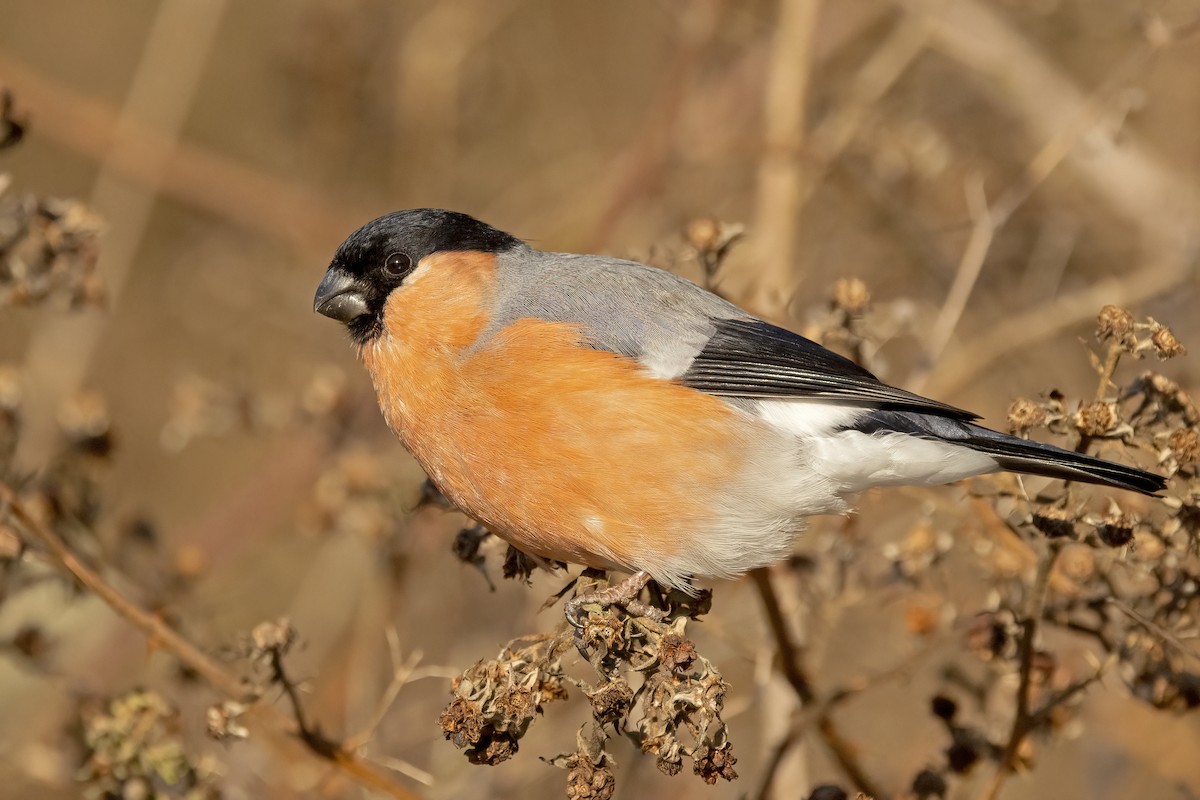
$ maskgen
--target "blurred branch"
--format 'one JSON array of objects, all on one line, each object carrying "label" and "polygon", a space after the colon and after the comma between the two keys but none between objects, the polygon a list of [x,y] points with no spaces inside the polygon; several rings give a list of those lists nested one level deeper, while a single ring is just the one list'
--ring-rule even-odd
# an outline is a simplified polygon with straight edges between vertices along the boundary
[{"label": "blurred branch", "polygon": [[1172,646],[1182,655],[1190,659],[1200,662],[1200,654],[1182,640],[1153,621],[1147,618],[1116,597],[1107,597],[1106,602],[1147,630],[1157,636],[1164,642]]},{"label": "blurred branch", "polygon": [[[120,124],[127,146],[113,150],[119,116],[113,107],[67,88],[0,50],[0,73],[14,90],[19,91],[38,133],[67,149],[98,162],[109,158],[108,166],[127,180],[140,185],[157,185],[161,194],[199,209],[238,228],[287,242],[302,253],[324,253],[332,248],[367,215],[332,205],[299,183],[275,177],[200,146],[183,141],[172,141],[168,147],[164,136],[131,118]],[[157,171],[140,154],[160,151],[169,152]]]},{"label": "blurred branch", "polygon": [[[158,5],[122,107],[116,118],[88,203],[106,218],[107,229],[98,264],[109,306],[115,306],[133,270],[149,219],[158,197],[163,168],[177,142],[189,113],[226,7],[226,2],[197,2],[193,0],[167,0]],[[91,314],[68,317],[48,317],[34,330],[25,355],[28,388],[43,407],[54,408],[80,388],[96,348],[111,317]],[[54,424],[49,414],[31,416],[20,449],[31,461],[45,452],[54,437]],[[119,163],[136,160],[147,180],[133,186],[125,181]],[[158,135],[146,141],[130,130],[144,125],[152,127]]]},{"label": "blurred branch", "polygon": [[[994,331],[958,349],[962,356],[938,363],[950,342],[980,272],[988,247],[996,233],[1032,194],[1089,136],[1093,139],[1119,92],[1146,70],[1160,49],[1190,34],[1192,25],[1174,30],[1147,31],[1140,45],[1117,64],[1094,91],[1084,97],[1053,65],[1035,58],[1033,67],[1023,63],[1021,76],[1035,96],[1041,89],[1056,94],[1062,107],[1024,97],[1013,99],[1036,135],[1045,135],[1045,142],[1018,177],[982,217],[975,203],[971,214],[974,224],[953,285],[928,340],[924,365],[907,383],[915,391],[925,391],[927,380],[936,384],[933,394],[952,394],[953,389],[937,382],[938,376],[950,376],[954,389],[969,382],[995,359],[990,350],[998,345],[1001,353],[1037,341],[1027,336],[1042,326],[1031,326],[1029,316],[1011,322],[1002,338]],[[1182,228],[1176,223],[1162,230],[1159,201],[1137,207],[1132,222],[1154,235],[1152,251],[1169,257],[1190,246],[1186,232],[1200,213],[1200,196],[1131,144],[1116,148],[1109,137],[1101,137],[1109,146],[1103,156],[1077,160],[1076,167],[1091,171],[1093,187],[1111,204],[1125,200],[1126,183],[1152,185],[1146,190],[1178,195],[1192,210]],[[964,3],[969,9],[960,21],[956,12],[948,12],[932,25],[944,49],[984,72],[1000,67],[992,59],[1007,51],[1037,51],[989,11]],[[1060,307],[1042,319],[1058,324],[1041,335],[1047,336],[1090,316],[1094,308],[1110,301],[1127,306],[1135,303],[1121,296],[1104,296],[1097,302],[1092,293],[1076,307],[1080,316],[1060,314]],[[964,39],[981,35],[996,53],[981,57]],[[1122,163],[1109,166],[1122,175],[1110,177],[1097,162],[1122,156]],[[914,14],[938,16],[945,4],[925,4]],[[1186,277],[1185,271],[1170,275],[1164,289]],[[1019,59],[1012,55],[1005,60],[1004,81],[1011,78],[1007,65]],[[978,357],[982,346],[987,360]],[[910,7],[915,3],[899,0]]]},{"label": "blurred branch", "polygon": [[[1091,132],[1107,110],[1112,90],[1125,87],[1161,50],[1195,34],[1197,25],[1190,24],[1170,29],[1159,18],[1152,18],[1137,49],[1119,63],[1106,85],[1111,89],[1086,96],[1047,54],[1008,22],[1004,14],[980,0],[956,0],[950,3],[927,0],[893,0],[899,6],[928,21],[935,46],[976,72],[992,90],[994,97],[1028,128],[1034,138],[1048,143],[1032,163],[1026,179],[1035,187],[1059,162],[1065,160],[1111,210],[1141,230],[1154,254],[1187,246],[1200,216],[1200,192],[1136,141],[1105,136],[1090,136],[1086,155],[1073,144]],[[993,213],[1002,218],[1025,198],[1018,192],[1008,204],[997,203]]]},{"label": "blurred branch", "polygon": [[755,204],[755,236],[758,253],[757,279],[748,303],[761,313],[777,316],[786,306],[795,280],[796,226],[804,198],[802,187],[804,165],[801,159],[811,72],[811,48],[821,5],[820,0],[780,0],[765,87],[764,114],[764,146],[758,170]]},{"label": "blurred branch", "polygon": [[1035,641],[1046,602],[1052,570],[1062,548],[1062,542],[1052,540],[1047,543],[1046,551],[1039,560],[1036,574],[1026,600],[1023,617],[1020,621],[1021,637],[1019,646],[1018,687],[1016,698],[1016,706],[1007,741],[991,780],[981,796],[981,800],[995,800],[1006,780],[1017,767],[1018,752],[1025,739],[1030,732],[1039,715],[1030,713],[1030,705],[1034,656],[1036,652]]},{"label": "blurred branch", "polygon": [[[413,194],[448,191],[454,188],[446,178],[453,175],[458,153],[464,77],[464,71],[472,56],[477,56],[488,40],[525,4],[525,0],[445,0],[428,6],[427,11],[405,28],[404,41],[396,50],[394,116],[396,151],[393,180],[396,185],[407,186]],[[417,159],[403,157],[414,152],[422,156]]]},{"label": "blurred branch", "polygon": [[[776,260],[776,268],[756,267],[756,273],[773,276],[768,280],[756,278],[755,295],[746,301],[754,310],[770,315],[782,312],[796,287],[794,238],[800,211],[861,128],[869,113],[923,50],[928,40],[926,25],[919,17],[904,17],[897,23],[887,38],[875,51],[843,94],[841,104],[820,121],[804,141],[802,129],[797,135],[794,152],[776,152],[776,156],[791,157],[785,165],[791,177],[772,177],[767,168],[775,143],[769,139],[759,174],[757,229],[777,226],[777,234],[760,239],[760,261]],[[767,205],[768,201],[790,203],[790,211]],[[777,240],[784,240],[783,249],[777,249]]]},{"label": "blurred branch", "polygon": [[[753,569],[750,574],[758,592],[779,652],[781,670],[798,697],[807,714],[806,719],[814,725],[831,754],[852,784],[860,791],[871,797],[885,797],[878,784],[865,772],[852,745],[842,735],[832,716],[832,708],[852,694],[849,690],[840,690],[825,699],[820,699],[802,662],[799,649],[794,642],[783,615],[777,594],[771,581],[769,569]],[[798,733],[790,733],[779,745],[772,757],[759,796],[767,796],[774,774],[787,750],[802,738]]]},{"label": "blurred branch", "polygon": [[653,110],[623,155],[615,184],[587,240],[586,252],[600,251],[611,237],[621,219],[636,208],[639,201],[656,190],[660,184],[670,151],[673,133],[706,47],[716,31],[724,0],[703,0],[682,6],[679,13],[678,43],[665,78],[652,105]]},{"label": "blurred branch", "polygon": [[1066,329],[1094,318],[1097,309],[1109,303],[1127,307],[1135,306],[1165,293],[1191,279],[1196,270],[1184,252],[1119,277],[1106,279],[1078,291],[1058,297],[1040,306],[996,322],[983,333],[949,350],[940,360],[922,391],[933,396],[951,396],[989,370],[995,362],[1006,355],[1046,340]]},{"label": "blurred branch", "polygon": [[928,373],[928,366],[936,363],[950,340],[965,310],[972,292],[977,282],[998,228],[1005,221],[996,217],[989,207],[981,176],[974,174],[968,177],[966,188],[967,204],[973,223],[970,235],[961,257],[954,280],[933,326],[927,342],[925,360],[926,368],[918,373],[908,382],[913,391],[920,391]]},{"label": "blurred branch", "polygon": [[[0,501],[26,532],[48,549],[61,568],[147,637],[151,645],[169,652],[182,664],[202,677],[219,692],[239,702],[247,702],[257,699],[246,683],[169,626],[163,620],[126,597],[95,570],[83,562],[60,536],[42,523],[26,509],[10,486],[0,482]],[[332,764],[365,787],[382,792],[398,800],[414,800],[416,795],[395,783],[389,776],[341,745],[317,735],[303,722],[294,692],[288,691],[298,713],[294,719],[267,705],[261,709],[277,726],[302,739],[309,752]],[[290,683],[283,684],[287,692]]]}]

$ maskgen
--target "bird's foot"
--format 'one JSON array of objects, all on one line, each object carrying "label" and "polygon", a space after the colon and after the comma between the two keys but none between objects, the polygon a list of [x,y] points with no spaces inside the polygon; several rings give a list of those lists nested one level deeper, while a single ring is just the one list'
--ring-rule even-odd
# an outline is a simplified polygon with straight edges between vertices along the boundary
[{"label": "bird's foot", "polygon": [[614,585],[577,595],[565,604],[564,614],[568,622],[579,632],[583,627],[581,612],[586,605],[598,605],[605,607],[617,605],[622,607],[631,615],[645,617],[658,621],[664,620],[668,616],[666,612],[641,601],[638,597],[641,591],[651,579],[650,573],[639,571],[623,581]]}]

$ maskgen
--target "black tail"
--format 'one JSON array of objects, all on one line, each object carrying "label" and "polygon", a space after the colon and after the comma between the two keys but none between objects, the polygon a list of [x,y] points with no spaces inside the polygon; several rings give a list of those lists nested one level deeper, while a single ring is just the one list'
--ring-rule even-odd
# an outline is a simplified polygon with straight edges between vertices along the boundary
[{"label": "black tail", "polygon": [[1159,475],[1039,442],[1027,440],[994,431],[975,424],[947,417],[894,410],[875,410],[859,419],[851,428],[868,433],[895,432],[952,442],[991,456],[1003,470],[1110,486],[1152,495],[1166,488],[1166,480]]},{"label": "black tail", "polygon": [[1146,471],[1067,450],[1043,443],[1007,436],[976,425],[968,425],[974,435],[964,443],[973,449],[992,456],[1003,470],[1111,486],[1153,495],[1165,488],[1166,482],[1162,476]]}]

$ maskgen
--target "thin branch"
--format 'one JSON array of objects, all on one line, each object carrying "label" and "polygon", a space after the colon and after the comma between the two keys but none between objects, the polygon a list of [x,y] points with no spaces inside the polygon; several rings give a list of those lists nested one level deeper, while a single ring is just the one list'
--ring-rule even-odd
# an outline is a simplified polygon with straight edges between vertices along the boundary
[{"label": "thin branch", "polygon": [[780,0],[765,85],[764,112],[764,147],[758,170],[755,204],[755,246],[758,253],[758,273],[752,296],[747,301],[761,313],[777,316],[785,309],[795,282],[796,224],[807,193],[804,187],[804,165],[801,158],[810,81],[812,44],[821,5],[820,0]]},{"label": "thin branch", "polygon": [[[108,167],[136,184],[158,186],[162,194],[199,209],[240,228],[290,243],[302,253],[326,252],[370,214],[327,204],[313,191],[296,182],[280,179],[209,149],[182,140],[169,145],[161,134],[130,119],[121,123],[121,134],[128,145],[112,151],[118,125],[118,112],[113,107],[57,83],[11,55],[0,50],[0,73],[36,114],[37,132],[67,149],[98,162],[108,159]],[[170,152],[160,169],[154,169],[139,154],[160,151],[165,147]]]},{"label": "thin branch", "polygon": [[1045,552],[1039,561],[1036,575],[1027,597],[1020,625],[1022,631],[1019,652],[1019,684],[1016,697],[1016,709],[1004,750],[991,780],[982,793],[980,800],[995,800],[1008,777],[1015,771],[1017,755],[1023,742],[1036,723],[1039,716],[1030,712],[1030,706],[1034,656],[1036,652],[1035,641],[1043,614],[1052,571],[1063,546],[1057,541],[1049,541]]},{"label": "thin branch", "polygon": [[[24,532],[42,544],[61,568],[147,637],[152,646],[170,652],[178,661],[203,678],[220,693],[239,702],[253,702],[258,698],[246,683],[165,623],[162,619],[131,601],[76,555],[65,541],[28,511],[10,486],[0,481],[0,503],[20,525]],[[290,683],[285,680],[282,684],[292,701],[296,715],[293,719],[271,706],[261,706],[262,713],[278,727],[291,733],[305,743],[309,752],[334,765],[363,786],[383,793],[398,800],[415,800],[417,795],[395,783],[390,776],[336,743],[316,735],[307,725],[300,713],[299,702]]]},{"label": "thin branch", "polygon": [[0,502],[22,526],[25,531],[43,544],[48,550],[57,564],[146,636],[152,647],[164,649],[174,654],[179,661],[204,678],[221,693],[240,702],[249,702],[255,699],[251,688],[216,661],[178,633],[159,617],[143,609],[123,595],[76,555],[59,535],[43,524],[27,510],[11,487],[0,482]]},{"label": "thin branch", "polygon": [[764,567],[750,571],[750,575],[757,589],[779,652],[780,665],[784,675],[803,705],[807,707],[815,703],[816,695],[809,677],[802,666],[798,649],[792,639],[768,570]]},{"label": "thin branch", "polygon": [[925,361],[926,369],[910,381],[913,391],[920,391],[932,365],[936,363],[945,349],[957,327],[980,275],[998,229],[1004,220],[996,217],[989,207],[981,176],[976,174],[969,177],[966,186],[967,205],[973,221],[971,232],[959,262],[955,278],[931,330],[926,347]]},{"label": "thin branch", "polygon": [[1164,294],[1192,279],[1197,271],[1182,253],[1114,278],[1099,281],[1084,289],[1058,297],[1040,306],[996,322],[983,333],[947,351],[922,390],[932,396],[951,396],[983,375],[1001,358],[1050,338],[1065,330],[1095,317],[1096,310],[1106,304],[1132,307]]},{"label": "thin branch", "polygon": [[[807,719],[812,720],[824,743],[851,783],[860,791],[871,797],[885,797],[878,783],[866,773],[852,744],[842,736],[832,716],[832,707],[850,695],[847,691],[836,692],[829,700],[820,701],[810,678],[801,661],[799,650],[792,639],[768,570],[761,568],[750,573],[761,598],[767,618],[779,652],[782,672],[805,708],[815,708]],[[786,752],[799,737],[789,735],[793,742],[782,741],[776,757],[781,761]],[[766,792],[771,787],[768,780],[761,791]],[[779,766],[774,763],[772,770]]]},{"label": "thin branch", "polygon": [[1113,595],[1104,599],[1107,603],[1173,647],[1184,656],[1194,660],[1200,661],[1200,653],[1198,653],[1175,635],[1150,619],[1141,614]]}]

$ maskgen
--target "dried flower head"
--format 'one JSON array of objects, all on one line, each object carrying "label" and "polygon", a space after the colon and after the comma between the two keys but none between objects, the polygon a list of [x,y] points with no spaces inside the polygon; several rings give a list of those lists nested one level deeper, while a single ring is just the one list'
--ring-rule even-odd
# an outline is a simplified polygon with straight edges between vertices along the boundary
[{"label": "dried flower head", "polygon": [[1168,440],[1168,445],[1176,461],[1181,465],[1188,465],[1200,462],[1200,431],[1193,427],[1179,428],[1172,432]]},{"label": "dried flower head", "polygon": [[1031,400],[1024,398],[1018,398],[1009,407],[1007,418],[1009,430],[1014,433],[1024,433],[1043,424],[1047,417],[1047,411],[1043,406]]},{"label": "dried flower head", "polygon": [[219,741],[229,741],[245,739],[249,737],[249,730],[239,721],[242,714],[247,710],[247,706],[238,702],[227,700],[219,704],[210,706],[206,713],[206,729],[209,736]]},{"label": "dried flower head", "polygon": [[1082,406],[1075,415],[1074,422],[1078,430],[1084,435],[1094,437],[1103,436],[1113,430],[1119,418],[1115,405],[1111,403],[1102,401],[1095,401]]},{"label": "dried flower head", "polygon": [[865,282],[858,278],[841,278],[835,282],[833,292],[834,307],[850,314],[859,314],[865,311],[870,303],[870,292]]},{"label": "dried flower head", "polygon": [[1049,538],[1075,537],[1075,516],[1064,509],[1051,506],[1042,506],[1033,513],[1032,520],[1034,527]]},{"label": "dried flower head", "polygon": [[1159,325],[1156,330],[1152,333],[1151,340],[1157,356],[1163,361],[1186,353],[1186,349],[1178,340],[1169,328]]},{"label": "dried flower head", "polygon": [[1134,337],[1135,319],[1132,313],[1125,309],[1110,304],[1103,307],[1098,315],[1096,335],[1102,341],[1116,343],[1131,350],[1136,343]]},{"label": "dried flower head", "polygon": [[1101,541],[1109,547],[1123,547],[1133,541],[1135,522],[1133,518],[1118,511],[1109,514],[1097,528],[1097,533]]},{"label": "dried flower head", "polygon": [[517,752],[520,739],[546,703],[566,698],[567,694],[559,654],[561,643],[551,637],[538,637],[530,641],[515,640],[493,660],[479,662],[452,682],[453,700],[440,715],[439,724],[447,740],[464,750],[472,763],[494,765],[509,759]]}]

